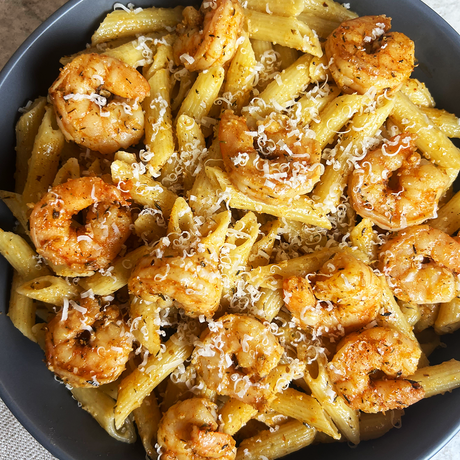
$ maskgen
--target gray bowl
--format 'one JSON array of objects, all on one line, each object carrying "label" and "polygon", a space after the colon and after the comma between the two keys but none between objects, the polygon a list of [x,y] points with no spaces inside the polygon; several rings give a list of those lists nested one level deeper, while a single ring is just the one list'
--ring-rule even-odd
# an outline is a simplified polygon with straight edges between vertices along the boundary
[{"label": "gray bowl", "polygon": [[[0,396],[23,425],[41,444],[61,460],[92,460],[106,458],[113,460],[142,460],[146,457],[140,444],[128,445],[112,440],[87,413],[79,409],[64,386],[57,383],[44,364],[41,350],[21,335],[12,325],[6,315],[11,281],[11,270],[6,261],[0,256]],[[19,116],[17,109],[30,99],[46,94],[47,89],[58,73],[60,57],[82,49],[105,14],[112,9],[114,0],[71,0],[35,31],[13,56],[0,75],[0,101],[2,108],[0,135],[2,141],[0,179],[2,189],[13,190],[14,156],[14,126]],[[393,29],[405,33],[416,42],[416,56],[419,63],[416,76],[427,84],[440,107],[460,115],[460,38],[451,27],[419,0],[350,0],[351,8],[361,14],[385,14],[393,18]],[[392,431],[382,438],[365,442],[352,449],[346,444],[336,444],[313,446],[291,455],[290,459],[312,458],[339,458],[343,460],[406,460],[427,459],[434,455],[460,428],[460,389],[450,394],[435,397],[418,403],[407,410],[401,429]],[[448,348],[438,351],[434,358],[433,364],[452,358],[460,359],[460,342],[456,335],[445,338]],[[191,4],[175,0],[136,0],[136,6],[146,7],[151,5],[173,7],[179,4]],[[13,219],[7,208],[0,204],[0,226],[5,229],[12,229]]]}]

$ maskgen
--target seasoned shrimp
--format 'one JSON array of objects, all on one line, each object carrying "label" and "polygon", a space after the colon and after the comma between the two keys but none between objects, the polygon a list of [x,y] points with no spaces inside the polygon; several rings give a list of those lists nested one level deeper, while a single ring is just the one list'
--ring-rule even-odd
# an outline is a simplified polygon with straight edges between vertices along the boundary
[{"label": "seasoned shrimp", "polygon": [[346,332],[356,330],[372,321],[377,316],[381,303],[381,283],[370,267],[349,254],[343,253],[338,253],[324,264],[317,274],[312,278],[313,287],[307,278],[295,276],[285,279],[283,284],[285,303],[288,309],[303,328],[314,327],[312,328],[326,327],[333,330],[344,328]]},{"label": "seasoned shrimp", "polygon": [[240,34],[243,18],[242,10],[237,0],[212,0],[207,8],[202,8],[201,12],[190,6],[185,8],[183,12],[183,22],[177,26],[178,37],[173,47],[175,61],[177,65],[183,64],[190,71],[199,71],[207,69],[215,65],[222,65],[229,61],[234,55],[238,46],[237,41]]},{"label": "seasoned shrimp", "polygon": [[115,58],[97,54],[80,54],[63,68],[58,78],[49,89],[49,96],[56,112],[58,124],[66,139],[103,154],[110,154],[120,149],[124,149],[140,141],[144,131],[144,117],[140,102],[150,94],[150,88],[146,79],[133,68]]},{"label": "seasoned shrimp", "polygon": [[[318,182],[323,171],[323,167],[320,163],[321,154],[319,146],[316,140],[306,137],[305,133],[297,129],[297,132],[290,132],[282,125],[282,121],[270,120],[267,125],[263,125],[259,122],[259,135],[257,141],[261,155],[254,146],[254,139],[250,134],[245,118],[234,115],[232,111],[226,110],[221,118],[218,133],[222,155],[225,167],[233,184],[243,192],[256,199],[266,201],[272,199],[283,198],[287,199],[310,192],[314,185]],[[264,153],[267,158],[261,158]]]},{"label": "seasoned shrimp", "polygon": [[192,363],[208,387],[220,394],[230,396],[246,403],[261,407],[268,401],[271,395],[267,385],[263,380],[278,363],[284,350],[269,329],[258,320],[245,315],[228,314],[211,324],[209,333],[195,349],[192,356]]},{"label": "seasoned shrimp", "polygon": [[441,231],[425,225],[411,227],[402,231],[382,246],[380,253],[379,269],[384,273],[395,296],[401,300],[417,304],[434,303],[443,303],[451,301],[456,295],[456,276],[460,271],[460,243]]},{"label": "seasoned shrimp", "polygon": [[[107,268],[110,263],[120,251],[124,243],[130,234],[131,216],[128,203],[120,190],[114,186],[105,183],[102,179],[95,177],[84,177],[76,179],[72,179],[51,189],[35,206],[30,217],[30,235],[38,253],[51,263],[57,274],[64,276],[88,276],[93,274],[95,270]],[[86,225],[76,227],[72,220],[75,215],[89,207],[86,216]]]},{"label": "seasoned shrimp", "polygon": [[[347,336],[339,343],[336,354],[328,366],[328,370],[335,387],[345,398],[353,409],[358,409],[364,412],[371,413],[404,408],[418,401],[424,397],[424,389],[416,382],[405,379],[416,371],[421,354],[421,350],[416,342],[394,329],[387,327],[375,327],[361,332],[354,332]],[[378,373],[376,380],[369,377],[376,371],[381,371],[386,375],[382,378]]]},{"label": "seasoned shrimp", "polygon": [[157,441],[161,449],[161,458],[165,460],[208,460],[212,459],[233,460],[236,455],[236,444],[232,436],[217,431],[218,427],[217,420],[217,405],[204,398],[192,398],[180,402],[169,408],[160,421],[157,434]]},{"label": "seasoned shrimp", "polygon": [[368,153],[351,175],[349,183],[349,193],[351,197],[353,207],[357,213],[363,217],[368,217],[380,227],[387,230],[400,230],[409,226],[418,225],[427,219],[435,217],[439,200],[448,185],[448,178],[446,174],[432,163],[415,152],[415,141],[413,136],[407,132],[392,138],[378,149]]},{"label": "seasoned shrimp", "polygon": [[366,16],[343,22],[340,26],[331,33],[326,42],[325,50],[327,58],[330,62],[329,69],[334,79],[343,92],[349,93],[356,92],[362,95],[373,87],[379,94],[385,90],[396,90],[408,79],[414,68],[414,43],[404,34],[397,32],[386,33],[391,29],[391,18],[382,15],[380,16]]},{"label": "seasoned shrimp", "polygon": [[216,254],[211,254],[206,250],[189,255],[185,254],[180,256],[166,253],[160,258],[155,255],[145,257],[140,260],[134,270],[129,281],[129,287],[130,291],[148,301],[158,295],[165,295],[176,301],[189,317],[197,317],[201,315],[212,317],[218,307],[222,289],[222,281],[217,262],[218,258]]},{"label": "seasoned shrimp", "polygon": [[92,387],[108,383],[117,379],[123,371],[132,349],[132,337],[124,323],[118,307],[114,305],[103,305],[101,298],[82,298],[79,306],[75,301],[70,301],[70,306],[61,310],[48,324],[45,345],[46,359],[48,368],[61,378],[64,382],[76,387]]}]

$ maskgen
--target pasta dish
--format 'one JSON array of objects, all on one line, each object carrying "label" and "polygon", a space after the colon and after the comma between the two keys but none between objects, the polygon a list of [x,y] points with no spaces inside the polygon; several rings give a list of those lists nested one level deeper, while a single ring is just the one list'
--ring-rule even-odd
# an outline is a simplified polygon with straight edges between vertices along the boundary
[{"label": "pasta dish", "polygon": [[437,107],[426,85],[413,77],[416,44],[402,32],[391,31],[391,18],[384,15],[359,17],[345,5],[329,0],[209,0],[198,7],[144,8],[116,3],[94,33],[87,49],[61,59],[62,66],[47,94],[27,103],[16,126],[17,152],[15,192],[0,191],[0,196],[18,221],[15,233],[0,230],[0,251],[14,269],[8,316],[16,327],[44,350],[46,366],[112,438],[132,444],[139,435],[149,458],[188,460],[217,459],[228,460],[277,459],[314,443],[346,441],[354,444],[381,436],[399,424],[407,406],[460,387],[460,361],[453,360],[430,366],[429,356],[441,343],[441,336],[460,329],[460,238],[460,194],[452,189],[460,169],[460,151],[450,139],[460,137],[460,119]]}]

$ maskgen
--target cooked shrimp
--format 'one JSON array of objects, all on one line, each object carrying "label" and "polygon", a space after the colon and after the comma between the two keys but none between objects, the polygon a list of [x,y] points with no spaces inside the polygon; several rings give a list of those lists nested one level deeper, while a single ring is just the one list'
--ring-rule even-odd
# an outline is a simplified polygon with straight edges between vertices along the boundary
[{"label": "cooked shrimp", "polygon": [[395,296],[401,300],[417,304],[434,303],[443,303],[451,301],[456,295],[456,276],[460,271],[460,244],[442,231],[432,228],[427,225],[410,227],[402,231],[381,247],[379,269],[384,273]]},{"label": "cooked shrimp", "polygon": [[[223,162],[232,182],[238,189],[256,199],[265,201],[280,198],[290,198],[310,192],[314,185],[318,182],[323,171],[323,167],[320,163],[321,154],[319,146],[316,140],[309,138],[299,129],[295,132],[290,132],[282,125],[282,121],[269,120],[267,125],[263,125],[259,122],[259,134],[257,140],[261,154],[254,147],[254,138],[250,133],[245,118],[234,115],[232,111],[226,110],[221,118],[218,133]],[[267,158],[261,158],[264,153]]]},{"label": "cooked shrimp", "polygon": [[378,149],[368,153],[351,175],[349,183],[349,193],[351,197],[353,207],[357,213],[363,217],[368,217],[380,227],[387,230],[400,230],[409,226],[418,225],[427,219],[435,217],[439,200],[448,185],[448,178],[446,174],[432,163],[415,152],[415,141],[413,136],[407,132],[392,138]]},{"label": "cooked shrimp", "polygon": [[[328,366],[328,370],[335,387],[346,399],[352,408],[371,413],[404,408],[418,401],[424,397],[424,389],[416,382],[405,379],[416,371],[421,354],[421,350],[416,342],[394,329],[387,327],[375,327],[361,332],[354,332],[347,336],[339,343],[336,354]],[[384,378],[378,373],[376,380],[370,377],[376,370],[385,373]]]},{"label": "cooked shrimp", "polygon": [[66,139],[93,150],[106,154],[110,154],[120,149],[124,149],[140,141],[144,131],[144,117],[140,102],[150,94],[150,87],[145,78],[133,68],[115,58],[97,54],[80,54],[63,68],[58,78],[49,89],[49,97],[54,106],[58,124]]},{"label": "cooked shrimp", "polygon": [[285,279],[283,285],[286,306],[302,328],[314,327],[312,328],[326,327],[333,330],[344,328],[346,332],[356,330],[372,321],[377,316],[381,303],[381,283],[370,267],[349,254],[343,253],[338,253],[324,264],[317,274],[312,277],[312,286],[307,278],[295,276]]},{"label": "cooked shrimp", "polygon": [[161,449],[161,458],[165,460],[204,460],[208,459],[233,460],[236,455],[236,444],[232,436],[217,431],[217,405],[204,398],[192,398],[180,402],[169,408],[160,421],[157,434],[157,441]]},{"label": "cooked shrimp", "polygon": [[340,26],[331,33],[326,42],[325,50],[327,58],[330,62],[329,69],[334,79],[343,92],[349,93],[356,92],[363,94],[373,87],[379,94],[385,90],[396,90],[408,79],[414,68],[414,42],[405,35],[398,32],[387,33],[391,27],[391,18],[382,15],[380,16],[366,16],[343,22]]},{"label": "cooked shrimp", "polygon": [[108,383],[117,379],[123,371],[132,349],[132,336],[126,328],[119,310],[115,305],[103,305],[100,298],[92,298],[88,297],[81,300],[79,305],[71,300],[68,308],[64,307],[48,324],[45,345],[47,367],[65,382],[75,387],[92,387]]},{"label": "cooked shrimp", "polygon": [[281,357],[283,350],[277,339],[266,326],[256,319],[245,315],[228,314],[213,323],[208,334],[195,349],[192,356],[192,363],[207,386],[221,395],[227,395],[246,403],[261,407],[268,401],[271,395],[264,379],[278,363]]},{"label": "cooked shrimp", "polygon": [[182,23],[177,26],[178,37],[173,46],[175,61],[177,65],[183,64],[190,71],[199,71],[207,69],[215,65],[223,65],[233,57],[238,47],[237,42],[243,21],[243,13],[237,0],[211,0],[207,8],[202,8],[201,12],[190,6],[184,9]]},{"label": "cooked shrimp", "polygon": [[[130,232],[131,218],[129,205],[121,191],[114,186],[105,183],[102,179],[95,177],[85,177],[76,179],[72,179],[51,189],[35,206],[30,217],[30,235],[38,253],[51,263],[57,274],[64,276],[87,276],[92,275],[94,270],[107,268],[110,263],[120,251]],[[75,215],[87,208],[86,225],[76,227],[72,220]]]},{"label": "cooked shrimp", "polygon": [[222,288],[222,279],[217,265],[218,258],[216,254],[211,254],[206,250],[202,252],[196,252],[189,255],[184,251],[183,255],[179,256],[168,253],[159,258],[156,254],[142,258],[134,269],[129,282],[130,291],[148,301],[158,295],[165,295],[176,301],[189,317],[196,317],[203,315],[211,318],[219,306]]}]

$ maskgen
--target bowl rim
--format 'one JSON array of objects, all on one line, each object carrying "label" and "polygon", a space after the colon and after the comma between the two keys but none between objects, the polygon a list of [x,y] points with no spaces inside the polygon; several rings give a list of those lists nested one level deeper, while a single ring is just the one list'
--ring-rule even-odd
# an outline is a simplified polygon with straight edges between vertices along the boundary
[{"label": "bowl rim", "polygon": [[[79,5],[89,0],[69,0],[59,8],[38,26],[23,42],[8,60],[4,66],[0,71],[0,91],[10,74],[18,63],[31,47],[51,28],[62,18]],[[53,442],[47,437],[45,432],[32,422],[27,413],[20,404],[11,395],[0,378],[0,397],[6,406],[23,427],[52,455],[56,457],[60,460],[80,460],[64,451],[59,445]],[[432,21],[438,26],[459,37],[459,48],[460,46],[460,31],[456,31],[452,26],[429,5],[422,0],[404,0],[408,3],[413,3],[418,4],[418,8],[425,9],[430,16]],[[444,448],[460,430],[460,417],[456,426],[454,425],[440,438],[435,446],[427,449],[423,458],[426,460],[430,459]],[[418,460],[422,460],[421,456]]]},{"label": "bowl rim", "polygon": [[[58,9],[33,31],[12,55],[0,72],[0,91],[10,74],[26,52],[40,39],[42,35],[71,10],[87,0],[69,0]],[[12,397],[0,378],[0,396],[5,405],[19,422],[29,433],[37,441],[52,455],[62,460],[77,460],[66,453],[59,445],[52,442],[46,435],[44,431],[34,424],[18,402]]]}]

